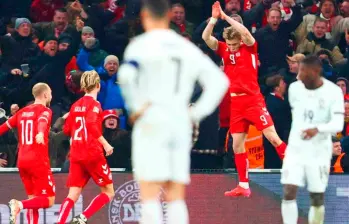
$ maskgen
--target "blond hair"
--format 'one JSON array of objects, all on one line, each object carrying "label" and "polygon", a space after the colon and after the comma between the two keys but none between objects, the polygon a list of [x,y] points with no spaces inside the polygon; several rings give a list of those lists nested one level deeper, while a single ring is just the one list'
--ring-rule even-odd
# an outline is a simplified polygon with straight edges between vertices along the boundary
[{"label": "blond hair", "polygon": [[83,73],[80,82],[81,88],[84,92],[89,93],[95,89],[100,82],[100,78],[97,72],[93,70],[94,71],[87,71]]},{"label": "blond hair", "polygon": [[224,28],[223,34],[223,38],[226,40],[232,40],[236,39],[241,40],[241,34],[237,31],[231,26],[227,28]]},{"label": "blond hair", "polygon": [[39,97],[40,96],[46,91],[50,90],[50,87],[45,83],[38,83],[34,85],[32,89],[32,94],[34,97],[35,98]]}]

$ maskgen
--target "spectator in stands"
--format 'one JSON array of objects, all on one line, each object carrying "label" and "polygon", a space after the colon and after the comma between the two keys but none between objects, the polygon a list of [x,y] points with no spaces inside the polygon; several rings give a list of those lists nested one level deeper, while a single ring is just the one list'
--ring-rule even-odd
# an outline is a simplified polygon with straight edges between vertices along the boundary
[{"label": "spectator in stands", "polygon": [[342,149],[340,140],[337,138],[333,137],[332,139],[333,145],[333,154],[331,162],[331,172],[336,173],[349,173],[349,157]]},{"label": "spectator in stands", "polygon": [[64,7],[64,1],[62,0],[33,0],[30,13],[33,22],[51,22],[53,18],[56,9],[58,9]]},{"label": "spectator in stands", "polygon": [[299,68],[300,62],[306,57],[302,54],[295,54],[292,56],[287,56],[287,60],[289,67],[288,73],[286,73],[285,78],[286,83],[290,84],[291,83],[297,80],[298,70],[299,72]]},{"label": "spectator in stands", "polygon": [[345,62],[344,58],[338,47],[339,46],[334,45],[331,41],[326,38],[326,33],[328,26],[328,22],[324,19],[323,19],[319,17],[315,20],[313,27],[313,31],[309,32],[305,38],[300,42],[297,48],[297,53],[302,53],[306,55],[309,54],[315,54],[319,51],[323,49],[327,50],[332,53],[331,54],[334,64],[346,63]]},{"label": "spectator in stands", "polygon": [[342,90],[344,97],[345,100],[349,100],[349,82],[346,78],[342,77],[338,77],[340,78],[337,78],[336,83]]},{"label": "spectator in stands", "polygon": [[[274,125],[277,133],[280,137],[282,141],[287,142],[290,131],[291,125],[291,110],[289,104],[285,99],[287,85],[282,75],[277,74],[270,77],[266,79],[266,84],[270,89],[270,93],[266,97],[266,106],[274,122]],[[264,138],[263,142],[265,153],[265,157],[264,164],[265,168],[281,168],[282,162],[279,157],[274,148],[268,140]]]},{"label": "spectator in stands", "polygon": [[66,33],[73,37],[77,36],[77,32],[76,28],[72,25],[68,24],[68,16],[67,11],[65,8],[61,8],[56,10],[52,22],[42,22],[33,24],[33,27],[37,32],[40,41],[44,40],[48,37],[51,36],[55,36],[57,39],[62,33]]},{"label": "spectator in stands", "polygon": [[72,101],[73,102],[80,98],[80,97],[84,95],[83,91],[81,89],[80,84],[80,80],[83,73],[82,71],[78,70],[72,70],[68,73],[66,73],[66,78],[65,83],[67,90],[71,93],[70,96],[70,97]]},{"label": "spectator in stands", "polygon": [[36,44],[32,42],[31,32],[32,28],[31,22],[25,18],[17,18],[15,26],[15,31],[10,35],[0,36],[0,44],[2,55],[2,67],[3,71],[14,76],[22,74],[21,70],[21,64],[28,64],[30,60],[38,55],[40,51]]},{"label": "spectator in stands", "polygon": [[332,41],[334,45],[338,44],[340,38],[340,34],[344,32],[348,24],[349,20],[343,19],[343,17],[337,14],[338,12],[335,0],[322,0],[320,3],[320,12],[315,15],[309,14],[304,16],[302,24],[297,28],[296,33],[296,38],[297,44],[301,44],[302,42],[307,36],[310,31],[311,33],[316,19],[319,17],[327,21],[326,25],[325,34],[326,39],[328,39]]},{"label": "spectator in stands", "polygon": [[173,4],[171,8],[172,16],[171,22],[170,24],[170,28],[181,34],[185,33],[190,35],[191,36],[192,36],[194,29],[194,25],[186,20],[186,14],[185,9],[182,4],[178,3],[174,4]]},{"label": "spectator in stands", "polygon": [[88,38],[93,38],[95,37],[94,32],[94,31],[91,27],[87,26],[85,26],[82,28],[81,35],[81,41],[83,45]]},{"label": "spectator in stands", "polygon": [[268,68],[275,66],[277,69],[288,68],[285,56],[287,55],[290,50],[290,46],[289,41],[291,32],[293,32],[299,25],[302,21],[301,8],[295,4],[294,0],[287,0],[288,4],[292,6],[293,13],[291,17],[288,21],[282,21],[282,14],[280,9],[276,8],[270,8],[268,16],[268,25],[265,27],[260,29],[255,33],[255,37],[258,44],[258,49],[260,64],[260,70],[259,76],[266,76],[268,72]]},{"label": "spectator in stands", "polygon": [[240,13],[242,7],[241,6],[241,2],[238,0],[225,0],[225,8],[224,12],[228,15],[236,14]]},{"label": "spectator in stands", "polygon": [[341,4],[340,9],[341,15],[344,17],[342,18],[346,18],[349,17],[349,0],[344,0]]},{"label": "spectator in stands", "polygon": [[80,70],[84,72],[85,71],[87,71],[96,70],[99,75],[100,73],[101,78],[105,80],[106,79],[108,79],[108,76],[105,76],[106,72],[104,70],[104,61],[105,59],[108,55],[108,53],[101,49],[99,40],[93,37],[89,38],[87,38],[84,42],[83,46],[80,50],[77,57],[77,64]]},{"label": "spectator in stands", "polygon": [[126,168],[131,171],[131,136],[129,132],[123,129],[120,129],[119,124],[119,119],[118,114],[116,110],[105,110],[103,113],[103,135],[106,139],[117,150],[110,156],[106,158],[110,167],[115,168]]},{"label": "spectator in stands", "polygon": [[323,72],[323,76],[327,79],[331,81],[335,82],[337,78],[337,71],[333,65],[334,64],[331,52],[327,50],[323,49],[319,51],[316,54],[322,62]]}]

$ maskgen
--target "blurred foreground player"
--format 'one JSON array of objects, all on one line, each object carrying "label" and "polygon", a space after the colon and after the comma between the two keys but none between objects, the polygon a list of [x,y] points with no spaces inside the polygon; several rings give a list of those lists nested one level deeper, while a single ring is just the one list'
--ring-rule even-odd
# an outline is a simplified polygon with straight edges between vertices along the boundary
[{"label": "blurred foreground player", "polygon": [[18,134],[18,162],[17,164],[22,181],[29,199],[21,201],[13,199],[9,202],[10,210],[10,224],[16,224],[16,217],[22,209],[27,209],[27,217],[28,223],[38,224],[39,216],[38,209],[43,208],[43,209],[51,207],[54,203],[55,197],[55,183],[51,171],[48,150],[48,138],[51,122],[52,112],[49,108],[52,97],[50,87],[44,83],[38,83],[32,88],[32,93],[35,99],[34,103],[21,109],[0,127],[0,135],[13,128],[17,128]]},{"label": "blurred foreground player", "polygon": [[[232,135],[233,141],[233,148],[235,155],[235,161],[239,179],[239,185],[235,189],[225,192],[225,196],[240,196],[249,197],[251,193],[249,186],[248,173],[248,158],[245,147],[245,143],[248,131],[250,125],[254,125],[258,130],[262,131],[264,135],[276,149],[280,159],[283,159],[286,145],[280,138],[276,132],[272,119],[267,109],[257,81],[258,75],[258,68],[257,43],[247,28],[223,12],[218,1],[212,7],[212,17],[202,35],[203,39],[209,47],[217,53],[224,60],[224,70],[230,80],[231,109],[230,112],[230,126],[229,130]],[[219,17],[227,21],[232,26],[225,29],[223,33],[224,42],[219,41],[211,35],[215,25]]]},{"label": "blurred foreground player", "polygon": [[[135,179],[139,182],[142,206],[141,215],[141,224],[163,224],[163,213],[161,204],[158,197],[162,186],[166,192],[167,208],[167,224],[189,224],[188,210],[185,201],[185,187],[190,181],[190,151],[192,142],[192,126],[214,111],[220,102],[228,87],[229,83],[223,72],[205,55],[193,44],[169,29],[170,16],[168,0],[144,0],[141,15],[142,23],[146,33],[134,39],[127,48],[124,56],[125,62],[119,70],[119,82],[129,110],[131,121],[135,122],[132,139],[132,159]],[[204,91],[196,103],[189,109],[190,100],[197,80],[203,87]]]},{"label": "blurred foreground player", "polygon": [[58,220],[58,224],[65,224],[71,210],[75,203],[78,199],[83,189],[91,177],[101,190],[101,194],[95,197],[83,213],[73,218],[71,223],[76,224],[85,224],[90,217],[97,212],[114,197],[114,191],[111,172],[104,155],[104,150],[107,157],[113,153],[113,148],[105,139],[102,135],[102,110],[100,104],[96,99],[97,95],[100,90],[100,79],[98,74],[94,71],[84,72],[81,78],[81,89],[87,94],[83,97],[73,104],[66,119],[63,130],[66,135],[71,136],[70,159],[70,166],[67,184],[69,188],[69,193],[67,197],[62,203]]},{"label": "blurred foreground player", "polygon": [[344,123],[344,105],[343,94],[340,88],[333,83],[322,77],[322,62],[315,56],[311,56],[306,58],[301,62],[298,77],[300,80],[290,85],[289,92],[289,100],[292,111],[293,120],[290,135],[282,169],[281,182],[284,186],[284,197],[282,203],[282,215],[284,224],[296,224],[298,219],[298,210],[296,201],[297,187],[303,187],[307,182],[307,188],[310,193],[311,203],[308,219],[309,224],[323,224],[325,211],[324,204],[324,195],[328,182],[332,153],[332,141],[331,136],[342,130]]}]

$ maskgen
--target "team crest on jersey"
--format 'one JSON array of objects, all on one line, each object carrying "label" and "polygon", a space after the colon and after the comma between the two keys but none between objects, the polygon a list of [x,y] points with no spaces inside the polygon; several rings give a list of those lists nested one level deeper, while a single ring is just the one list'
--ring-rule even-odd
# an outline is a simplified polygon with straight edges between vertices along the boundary
[{"label": "team crest on jersey", "polygon": [[[140,211],[141,211],[140,195],[140,191],[139,186],[137,182],[133,180],[127,182],[122,185],[115,191],[115,195],[113,199],[109,205],[109,224],[135,224],[139,222],[141,217]],[[166,203],[164,200],[165,193],[162,189],[159,198],[161,202],[164,213],[164,223],[166,223],[167,212],[167,208]]]},{"label": "team crest on jersey", "polygon": [[44,111],[43,114],[45,116],[49,116],[49,112],[48,111]]},{"label": "team crest on jersey", "polygon": [[237,51],[236,56],[236,57],[240,57],[241,56],[239,51],[238,53]]},{"label": "team crest on jersey", "polygon": [[324,109],[325,107],[325,103],[324,99],[321,98],[319,101],[319,107],[320,109]]},{"label": "team crest on jersey", "polygon": [[95,106],[93,109],[93,112],[98,113],[99,113],[99,108]]}]

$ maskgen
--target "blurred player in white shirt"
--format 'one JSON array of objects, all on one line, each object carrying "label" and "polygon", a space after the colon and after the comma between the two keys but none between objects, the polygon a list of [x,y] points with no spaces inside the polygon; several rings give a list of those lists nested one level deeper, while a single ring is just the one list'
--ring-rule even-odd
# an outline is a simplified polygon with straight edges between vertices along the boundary
[{"label": "blurred player in white shirt", "polygon": [[292,116],[293,120],[290,135],[282,169],[281,182],[284,186],[284,197],[282,203],[282,214],[284,224],[296,224],[298,219],[298,210],[296,201],[297,187],[304,187],[307,183],[307,188],[310,193],[311,205],[308,218],[310,224],[322,224],[324,221],[325,208],[324,207],[324,195],[328,182],[332,152],[332,146],[331,135],[336,133],[342,130],[344,123],[344,105],[343,94],[340,88],[333,83],[322,77],[322,63],[316,56],[310,56],[301,61],[298,78],[300,80],[290,85],[289,92],[289,100],[292,110]]},{"label": "blurred player in white shirt", "polygon": [[[144,0],[141,15],[141,19],[146,33],[134,39],[127,48],[124,57],[125,61],[119,71],[119,82],[130,113],[130,120],[135,122],[132,139],[132,159],[135,179],[139,182],[142,202],[141,219],[142,224],[163,224],[162,207],[158,198],[161,188],[165,188],[167,204],[167,224],[185,224],[189,223],[188,211],[185,202],[185,187],[190,181],[190,155],[192,131],[192,126],[214,111],[220,102],[227,90],[229,82],[222,71],[205,55],[193,44],[169,29],[170,11],[168,0]],[[200,83],[204,90],[198,101],[189,109],[190,100],[196,82]]]}]

